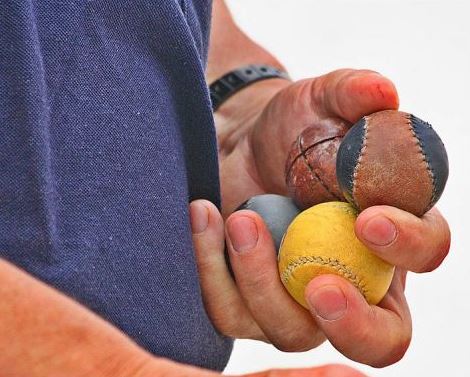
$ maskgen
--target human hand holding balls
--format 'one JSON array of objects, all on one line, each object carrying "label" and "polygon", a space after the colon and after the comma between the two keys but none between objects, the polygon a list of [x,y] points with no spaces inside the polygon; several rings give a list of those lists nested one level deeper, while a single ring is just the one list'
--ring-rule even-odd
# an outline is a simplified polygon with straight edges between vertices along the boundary
[{"label": "human hand holding balls", "polygon": [[[440,265],[449,251],[450,231],[444,218],[435,207],[419,218],[395,207],[375,205],[360,212],[357,219],[350,220],[355,229],[351,234],[363,243],[372,254],[394,266],[393,279],[385,295],[377,305],[370,305],[354,284],[340,276],[326,273],[312,279],[305,288],[299,288],[308,303],[308,311],[294,300],[281,281],[275,242],[283,238],[284,230],[274,240],[270,231],[269,213],[261,214],[255,212],[259,194],[274,193],[287,194],[284,170],[291,146],[299,135],[303,135],[302,150],[308,158],[309,166],[318,176],[315,187],[319,187],[318,178],[325,184],[337,175],[335,161],[324,158],[335,153],[350,126],[366,114],[398,107],[398,95],[392,82],[379,74],[363,70],[346,70],[332,72],[315,78],[290,83],[274,81],[267,86],[255,87],[243,97],[233,98],[242,111],[232,113],[241,117],[227,118],[224,111],[215,115],[219,139],[222,206],[220,210],[207,200],[196,200],[190,204],[191,225],[202,296],[207,314],[219,333],[236,338],[263,340],[281,350],[299,352],[315,348],[326,339],[344,355],[355,361],[375,366],[385,366],[396,362],[404,355],[411,339],[411,317],[404,292],[407,271],[420,272],[432,271]],[[253,104],[256,109],[251,118],[246,117],[245,103]],[[233,211],[245,199],[250,197],[248,210]],[[304,162],[298,147],[293,156],[296,162]],[[224,256],[225,247],[233,272],[231,276]],[[330,168],[328,179],[320,174],[322,168]],[[312,145],[307,138],[308,134],[319,137]],[[272,203],[265,203],[270,212],[278,206]],[[336,197],[343,193],[337,181]],[[264,99],[254,103],[249,100],[260,96]],[[314,126],[318,133],[304,130]],[[279,216],[275,212],[274,217],[279,226]],[[314,229],[307,225],[308,230],[308,235]],[[330,243],[323,250],[331,250]],[[304,247],[305,254],[312,250]]]},{"label": "human hand holding balls", "polygon": [[[396,111],[383,111],[363,118],[350,129],[346,136],[344,130],[305,129],[295,142],[287,159],[286,178],[291,194],[298,206],[305,207],[328,200],[341,199],[343,195],[351,203],[331,202],[313,206],[297,216],[287,229],[279,251],[279,270],[282,282],[294,299],[306,308],[304,289],[311,280],[321,274],[334,274],[345,278],[357,288],[370,304],[377,304],[386,293],[392,280],[394,267],[378,257],[357,239],[354,230],[357,211],[376,205],[390,205],[421,216],[435,204],[443,192],[448,174],[448,162],[444,145],[431,126],[413,115]],[[272,217],[283,216],[281,211],[276,211],[276,207],[285,208],[287,198],[271,195],[263,195],[250,199],[242,208],[255,210],[265,220],[275,239],[279,240],[284,232],[283,227],[271,228]],[[293,216],[293,211],[284,211],[288,224]],[[337,176],[337,182],[331,178],[332,174]]]}]

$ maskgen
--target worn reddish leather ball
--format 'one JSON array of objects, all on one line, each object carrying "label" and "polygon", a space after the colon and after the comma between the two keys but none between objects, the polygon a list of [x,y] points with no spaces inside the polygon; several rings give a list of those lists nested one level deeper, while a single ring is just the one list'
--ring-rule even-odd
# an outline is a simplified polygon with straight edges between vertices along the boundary
[{"label": "worn reddish leather ball", "polygon": [[339,146],[349,128],[344,124],[319,124],[307,128],[301,133],[292,146],[286,162],[286,183],[288,188],[289,196],[293,198],[297,206],[303,210],[317,204],[330,201],[345,201],[341,191],[337,182],[336,173],[336,157]]},{"label": "worn reddish leather ball", "polygon": [[372,114],[363,118],[350,129],[339,147],[337,158],[337,179],[342,192],[348,201],[360,210],[376,205],[390,205],[420,216],[429,210],[439,199],[444,189],[448,175],[448,159],[444,145],[438,135],[429,124],[409,113],[389,110]]}]

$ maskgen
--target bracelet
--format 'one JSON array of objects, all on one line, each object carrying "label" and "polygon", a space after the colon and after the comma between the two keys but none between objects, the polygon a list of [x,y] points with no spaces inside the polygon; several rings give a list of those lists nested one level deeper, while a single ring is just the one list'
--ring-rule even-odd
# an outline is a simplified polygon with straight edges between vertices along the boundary
[{"label": "bracelet", "polygon": [[287,73],[268,65],[248,65],[232,71],[224,75],[209,86],[212,107],[214,112],[231,96],[243,88],[257,81],[274,78],[281,78],[291,80]]}]

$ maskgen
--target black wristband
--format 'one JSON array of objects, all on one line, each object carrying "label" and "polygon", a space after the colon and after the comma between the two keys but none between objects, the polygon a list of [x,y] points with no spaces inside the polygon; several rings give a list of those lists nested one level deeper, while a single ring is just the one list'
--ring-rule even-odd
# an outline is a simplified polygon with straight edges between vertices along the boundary
[{"label": "black wristband", "polygon": [[266,65],[249,65],[235,70],[228,73],[211,84],[209,88],[213,111],[217,110],[219,106],[235,93],[241,89],[255,82],[266,79],[277,78],[290,79],[287,73],[273,67]]}]

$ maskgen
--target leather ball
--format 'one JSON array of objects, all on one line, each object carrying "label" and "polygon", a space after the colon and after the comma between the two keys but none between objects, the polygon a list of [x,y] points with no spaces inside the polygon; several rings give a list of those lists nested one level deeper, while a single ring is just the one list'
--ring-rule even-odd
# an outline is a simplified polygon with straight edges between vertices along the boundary
[{"label": "leather ball", "polygon": [[430,124],[409,113],[387,110],[364,117],[352,127],[344,138],[338,150],[336,170],[338,183],[345,198],[359,210],[376,205],[390,205],[420,216],[427,212],[439,199],[444,189],[448,175],[448,157],[443,143]]},{"label": "leather ball", "polygon": [[343,138],[346,134],[349,128],[344,124],[318,124],[307,128],[302,132],[293,144],[290,150],[286,163],[285,173],[286,175],[286,182],[289,196],[292,197],[299,208],[304,209],[323,202],[334,201],[345,201],[342,193],[337,182],[336,173],[336,157],[338,149]]},{"label": "leather ball", "polygon": [[279,250],[282,239],[288,227],[293,220],[300,212],[300,211],[294,203],[292,199],[284,196],[273,194],[264,194],[252,197],[237,208],[237,210],[252,210],[261,216],[270,232],[277,250]]},{"label": "leather ball", "polygon": [[[279,252],[280,244],[289,225],[301,211],[295,204],[291,198],[274,194],[263,194],[252,197],[240,205],[236,210],[252,210],[261,216],[271,234],[277,254]],[[225,258],[229,272],[234,277],[227,249],[225,249]]]}]

